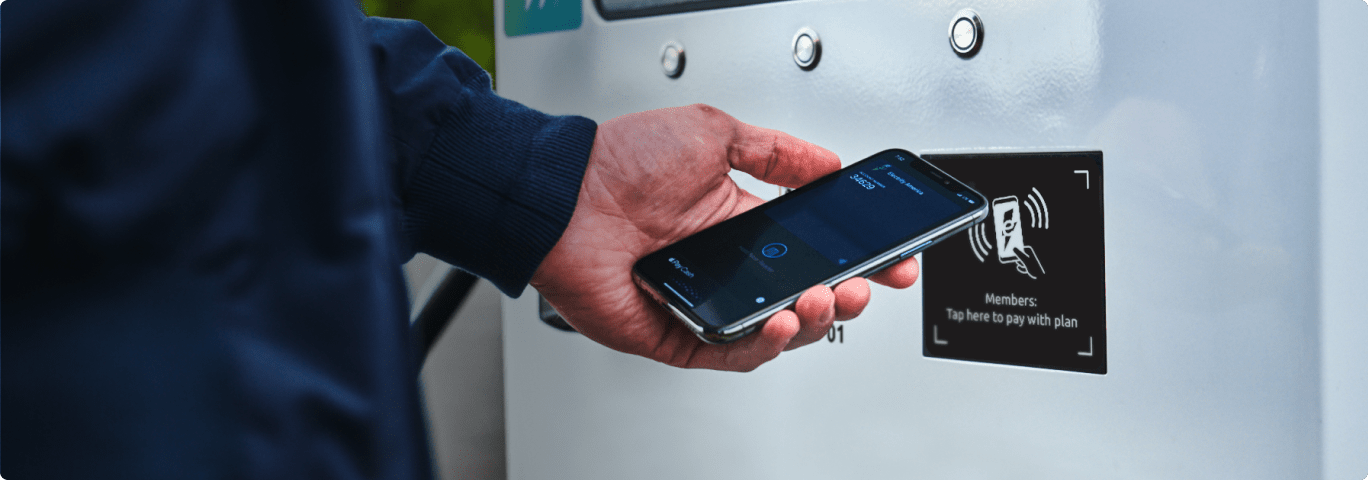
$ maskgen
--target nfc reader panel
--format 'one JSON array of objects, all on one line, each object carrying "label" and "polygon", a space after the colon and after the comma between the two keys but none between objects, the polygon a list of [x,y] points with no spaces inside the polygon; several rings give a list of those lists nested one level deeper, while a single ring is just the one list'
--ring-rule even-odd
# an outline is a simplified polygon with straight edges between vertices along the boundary
[{"label": "nfc reader panel", "polygon": [[987,220],[923,252],[923,356],[1103,374],[1107,372],[1102,152],[1071,152],[1067,153],[1019,153],[923,155],[925,159],[984,194],[991,203]]}]

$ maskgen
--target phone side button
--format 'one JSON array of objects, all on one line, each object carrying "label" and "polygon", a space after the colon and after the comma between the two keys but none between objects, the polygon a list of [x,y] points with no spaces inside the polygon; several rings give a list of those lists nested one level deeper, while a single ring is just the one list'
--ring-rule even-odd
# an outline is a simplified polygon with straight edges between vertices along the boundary
[{"label": "phone side button", "polygon": [[918,253],[925,248],[931,245],[933,242],[929,241],[918,245],[907,252],[903,253],[899,258],[899,260],[905,259]]}]

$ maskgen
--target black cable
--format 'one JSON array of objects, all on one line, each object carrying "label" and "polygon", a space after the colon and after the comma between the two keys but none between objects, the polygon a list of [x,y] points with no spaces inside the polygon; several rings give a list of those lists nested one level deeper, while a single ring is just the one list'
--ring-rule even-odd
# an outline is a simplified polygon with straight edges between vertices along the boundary
[{"label": "black cable", "polygon": [[412,320],[411,331],[419,349],[418,358],[424,361],[447,326],[448,326],[478,280],[478,277],[457,268],[452,268],[442,280]]}]

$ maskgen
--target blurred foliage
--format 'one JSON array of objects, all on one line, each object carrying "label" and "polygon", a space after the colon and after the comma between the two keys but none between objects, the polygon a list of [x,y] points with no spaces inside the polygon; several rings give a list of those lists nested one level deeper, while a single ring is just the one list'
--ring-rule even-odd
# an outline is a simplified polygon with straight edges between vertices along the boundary
[{"label": "blurred foliage", "polygon": [[459,49],[475,61],[494,78],[495,73],[494,8],[493,0],[362,0],[362,5],[367,15],[384,17],[414,19],[422,22],[439,38],[447,44]]}]

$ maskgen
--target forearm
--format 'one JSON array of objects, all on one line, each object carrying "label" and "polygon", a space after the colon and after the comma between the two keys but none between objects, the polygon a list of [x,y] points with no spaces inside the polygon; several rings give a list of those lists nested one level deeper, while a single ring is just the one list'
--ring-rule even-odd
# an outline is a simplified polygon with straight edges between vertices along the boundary
[{"label": "forearm", "polygon": [[404,242],[403,259],[422,251],[488,279],[509,295],[518,294],[569,223],[597,126],[587,118],[549,116],[497,96],[490,87],[489,77],[471,60],[454,48],[446,47],[417,22],[367,18],[380,86],[387,98],[396,193]]}]

